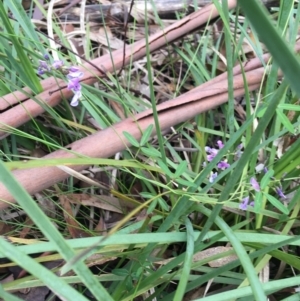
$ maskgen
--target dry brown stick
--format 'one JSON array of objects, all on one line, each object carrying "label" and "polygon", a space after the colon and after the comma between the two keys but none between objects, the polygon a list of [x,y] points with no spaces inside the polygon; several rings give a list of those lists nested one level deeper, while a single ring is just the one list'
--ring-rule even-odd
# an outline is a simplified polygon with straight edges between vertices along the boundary
[{"label": "dry brown stick", "polygon": [[[142,133],[150,124],[154,124],[153,116],[151,109],[147,111],[125,120],[104,130],[75,142],[67,146],[70,151],[58,150],[42,158],[44,159],[65,158],[72,158],[76,157],[75,153],[90,157],[103,158],[111,156],[118,152],[123,150],[130,146],[123,135],[123,131],[127,130],[135,139],[140,139]],[[200,113],[207,111],[227,101],[228,96],[227,79],[210,85],[206,85],[202,92],[197,89],[168,102],[158,106],[160,127],[163,130],[189,119]],[[31,194],[43,190],[68,177],[67,173],[57,167],[42,167],[13,171],[13,174],[19,182]],[[251,91],[259,87],[265,71],[263,67],[250,71],[246,72],[245,77]],[[234,96],[240,96],[244,94],[244,84],[243,75],[239,74],[234,79]],[[13,198],[3,185],[0,184],[0,198],[3,202],[0,205],[0,209],[6,207],[10,202],[14,202]],[[88,166],[70,166],[73,170],[80,171]]]},{"label": "dry brown stick", "polygon": [[[72,92],[67,90],[64,80],[57,80],[52,77],[43,81],[44,92],[36,96],[36,100],[30,99],[23,102],[23,100],[28,98],[28,94],[23,94],[19,92],[9,94],[0,98],[0,107],[8,104],[12,104],[16,102],[16,96],[22,103],[4,112],[0,116],[0,138],[6,137],[12,128],[16,128],[33,118],[45,112],[39,102],[52,107],[60,103],[62,98],[71,98]],[[207,7],[188,16],[157,33],[149,37],[149,50],[152,52],[162,47],[168,43],[172,42],[192,31],[204,24],[209,20],[219,15],[218,11],[214,5],[208,5]],[[105,55],[92,61],[94,65],[100,66],[98,67],[109,72],[113,72],[121,67],[123,63],[128,64],[131,60],[134,61],[145,56],[147,49],[144,39],[126,47],[125,56],[125,60],[123,59],[124,53],[123,49],[116,50],[111,54]],[[84,73],[82,80],[87,84],[92,84],[97,81],[97,78],[103,76],[97,69],[88,64],[84,64],[81,69]],[[236,6],[236,0],[228,0],[228,6],[230,10]],[[48,92],[56,87],[65,87],[50,95]],[[113,62],[111,60],[112,56]]]}]

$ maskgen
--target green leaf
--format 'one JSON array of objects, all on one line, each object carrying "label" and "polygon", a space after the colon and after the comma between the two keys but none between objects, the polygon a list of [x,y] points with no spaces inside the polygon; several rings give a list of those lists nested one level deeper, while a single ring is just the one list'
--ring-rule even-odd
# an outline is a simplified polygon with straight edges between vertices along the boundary
[{"label": "green leaf", "polygon": [[128,276],[129,274],[128,270],[124,269],[113,269],[112,272],[112,274],[119,276]]},{"label": "green leaf", "polygon": [[161,158],[161,153],[153,147],[151,146],[147,146],[149,147],[141,147],[141,149],[142,153],[143,153],[149,157],[154,158]]},{"label": "green leaf", "polygon": [[152,201],[147,210],[147,214],[148,214],[152,213],[155,209],[157,205],[158,201],[158,199],[156,199]]},{"label": "green leaf", "polygon": [[260,182],[260,184],[261,190],[262,190],[269,185],[269,184],[271,180],[271,176],[272,178],[274,174],[274,170],[270,169],[271,170],[268,170],[266,174],[263,177]]},{"label": "green leaf", "polygon": [[187,187],[192,187],[197,188],[197,185],[196,184],[191,182],[187,180],[184,180],[180,178],[178,179],[176,179],[176,181],[177,183]]},{"label": "green leaf", "polygon": [[187,168],[187,162],[185,161],[181,161],[177,168],[175,173],[174,176],[176,178],[180,177],[186,170]]},{"label": "green leaf", "polygon": [[157,162],[158,164],[164,172],[165,174],[171,178],[174,178],[174,175],[165,164],[163,161],[158,159]]},{"label": "green leaf", "polygon": [[276,113],[281,122],[287,130],[288,129],[293,135],[294,133],[294,128],[293,126],[287,117],[281,110],[277,109],[276,108]]},{"label": "green leaf", "polygon": [[282,103],[284,104],[280,104],[279,103],[278,108],[285,110],[296,111],[300,111],[300,105],[289,104],[287,103]]},{"label": "green leaf", "polygon": [[[70,247],[61,234],[51,221],[33,200],[27,192],[18,182],[6,168],[2,161],[0,161],[0,180],[4,185],[13,197],[32,220],[35,224],[54,245],[54,250],[57,250],[66,261],[70,260],[75,254],[74,250]],[[95,296],[104,300],[111,301],[113,300],[101,284],[94,277],[92,273],[85,264],[84,262],[78,261],[72,267],[73,269],[91,292]],[[16,262],[16,258],[20,258],[20,267],[23,263],[22,256],[17,254],[14,259]],[[4,241],[2,241],[0,252],[4,253]],[[7,257],[12,252],[7,248]],[[27,270],[34,274],[34,268],[31,272],[26,266],[25,270]],[[42,276],[47,274],[40,273],[36,277]]]},{"label": "green leaf", "polygon": [[130,144],[138,148],[139,148],[140,145],[138,141],[129,133],[125,131],[124,130],[123,134],[126,138]]},{"label": "green leaf", "polygon": [[269,202],[275,207],[283,213],[287,215],[289,214],[289,212],[288,208],[284,206],[281,202],[271,195],[267,194],[265,194]]},{"label": "green leaf", "polygon": [[254,206],[254,210],[256,213],[260,213],[262,208],[262,202],[263,196],[262,192],[257,192],[255,193]]},{"label": "green leaf", "polygon": [[187,236],[187,240],[185,258],[183,265],[181,277],[177,287],[175,295],[173,300],[175,301],[179,301],[183,300],[183,299],[186,289],[188,282],[189,277],[191,270],[193,258],[194,250],[194,238],[193,227],[189,219],[186,216],[185,221],[185,223]]},{"label": "green leaf", "polygon": [[282,70],[286,80],[290,83],[291,87],[294,89],[298,96],[300,96],[300,87],[299,83],[300,73],[300,66],[298,58],[297,58],[287,42],[281,37],[281,34],[272,23],[270,19],[262,5],[256,0],[248,1],[250,0],[238,0],[238,3],[244,11],[246,16],[250,21],[253,26],[258,33],[262,41],[266,46],[276,62]]},{"label": "green leaf", "polygon": [[[40,81],[33,67],[31,62],[28,57],[27,53],[26,53],[22,44],[19,37],[15,33],[10,20],[4,6],[3,2],[1,0],[0,5],[0,18],[2,21],[2,25],[5,29],[9,38],[9,39],[13,46],[17,54],[19,60],[19,64],[21,67],[23,76],[22,77],[22,81],[36,93],[41,92],[42,88]],[[7,52],[7,56],[11,54],[11,52]],[[19,8],[23,10],[23,7]],[[13,0],[9,2],[14,2]]]},{"label": "green leaf", "polygon": [[145,145],[148,141],[150,137],[153,130],[153,124],[150,124],[146,129],[143,134],[141,138],[140,144],[141,146]]}]

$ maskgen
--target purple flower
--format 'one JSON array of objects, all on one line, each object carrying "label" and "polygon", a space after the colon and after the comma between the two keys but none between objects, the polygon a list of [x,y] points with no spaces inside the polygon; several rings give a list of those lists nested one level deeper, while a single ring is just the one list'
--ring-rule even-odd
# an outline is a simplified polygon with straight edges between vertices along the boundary
[{"label": "purple flower", "polygon": [[205,150],[208,154],[207,157],[207,161],[211,162],[214,159],[218,152],[218,150],[214,148],[211,148],[207,146],[206,145]]},{"label": "purple flower", "polygon": [[230,164],[225,161],[220,161],[217,165],[218,168],[222,170],[224,170],[230,167]]},{"label": "purple flower", "polygon": [[72,90],[76,92],[81,90],[81,88],[80,79],[78,78],[75,78],[71,79],[68,83],[68,87],[67,85],[68,90]]},{"label": "purple flower", "polygon": [[74,72],[78,72],[79,70],[79,68],[75,66],[72,66],[68,68],[69,72],[73,73]]},{"label": "purple flower", "polygon": [[241,210],[247,210],[248,205],[253,207],[254,206],[254,202],[250,202],[249,204],[249,197],[245,197],[240,204],[239,207]]},{"label": "purple flower", "polygon": [[52,70],[51,69],[48,65],[46,61],[40,60],[39,61],[39,65],[37,70],[39,75],[41,75],[48,71]]},{"label": "purple flower", "polygon": [[70,72],[67,76],[67,78],[71,80],[75,78],[82,78],[83,76],[83,72],[76,70],[78,71]]},{"label": "purple flower", "polygon": [[53,68],[56,69],[60,69],[64,64],[62,60],[55,60],[52,65]]},{"label": "purple flower", "polygon": [[216,171],[215,173],[211,172],[211,174],[209,178],[209,182],[212,183],[213,183],[216,178],[218,175],[218,174]]},{"label": "purple flower", "polygon": [[217,142],[219,149],[223,148],[224,146],[223,142],[220,140],[217,141]]},{"label": "purple flower", "polygon": [[49,60],[50,58],[48,54],[44,54],[43,56],[45,60]]},{"label": "purple flower", "polygon": [[250,183],[253,189],[258,192],[260,191],[260,186],[256,179],[252,177],[250,180]]},{"label": "purple flower", "polygon": [[287,198],[284,194],[281,188],[279,187],[275,187],[276,192],[280,198],[287,199]]},{"label": "purple flower", "polygon": [[76,107],[74,106],[78,106],[79,102],[79,98],[80,99],[82,95],[80,90],[78,91],[76,91],[74,95],[70,104],[70,105]]},{"label": "purple flower", "polygon": [[240,150],[243,148],[243,144],[239,144],[237,147],[235,154],[235,160],[241,159],[240,158],[243,152]]},{"label": "purple flower", "polygon": [[37,71],[38,75],[43,75],[45,72],[45,70],[41,68],[37,68],[39,69]]},{"label": "purple flower", "polygon": [[76,106],[79,104],[79,100],[82,95],[81,90],[80,78],[83,77],[83,73],[79,71],[78,71],[76,67],[72,67],[68,70],[72,71],[67,75],[67,77],[69,80],[67,88],[75,93],[70,104],[72,106]]}]

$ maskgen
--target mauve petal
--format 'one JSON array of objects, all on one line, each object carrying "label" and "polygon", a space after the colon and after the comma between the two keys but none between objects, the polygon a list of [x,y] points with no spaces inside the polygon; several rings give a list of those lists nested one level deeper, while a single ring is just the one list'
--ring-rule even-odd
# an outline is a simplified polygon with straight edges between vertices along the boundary
[{"label": "mauve petal", "polygon": [[77,72],[70,72],[67,76],[68,79],[72,80],[76,78],[81,78],[83,76],[83,72],[79,71],[75,71]]},{"label": "mauve petal", "polygon": [[249,201],[249,197],[245,197],[240,204],[239,207],[241,210],[247,210],[248,203]]},{"label": "mauve petal", "polygon": [[284,194],[281,188],[277,187],[276,186],[276,191],[279,197],[282,198],[286,199],[287,198]]},{"label": "mauve petal", "polygon": [[211,183],[213,183],[215,179],[218,175],[218,173],[217,172],[213,173],[213,171],[210,176],[209,181]]},{"label": "mauve petal", "polygon": [[253,177],[250,179],[250,183],[254,190],[258,192],[260,191],[260,186],[256,179]]},{"label": "mauve petal", "polygon": [[74,106],[78,106],[79,102],[79,100],[82,95],[80,91],[79,91],[75,93],[70,104],[70,105],[76,107]]},{"label": "mauve petal", "polygon": [[220,149],[224,147],[224,145],[222,141],[220,140],[217,141],[218,146]]},{"label": "mauve petal", "polygon": [[58,69],[62,67],[64,65],[63,61],[59,60],[55,60],[52,65],[52,66],[54,69]]}]

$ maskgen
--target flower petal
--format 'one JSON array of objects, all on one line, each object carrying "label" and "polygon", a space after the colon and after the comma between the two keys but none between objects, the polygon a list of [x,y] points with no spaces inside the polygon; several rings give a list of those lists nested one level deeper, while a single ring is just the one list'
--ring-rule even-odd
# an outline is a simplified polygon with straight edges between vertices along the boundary
[{"label": "flower petal", "polygon": [[217,141],[217,142],[219,149],[223,148],[224,146],[223,142],[220,140]]},{"label": "flower petal", "polygon": [[218,175],[218,174],[216,171],[215,173],[211,172],[211,174],[209,178],[209,182],[212,183],[213,183],[215,179]]},{"label": "flower petal", "polygon": [[74,106],[72,107],[78,106],[80,97],[82,96],[81,91],[76,91],[74,95],[70,104],[72,106]]},{"label": "flower petal", "polygon": [[287,199],[287,198],[284,194],[281,188],[277,187],[275,188],[276,190],[276,192],[280,198]]},{"label": "flower petal", "polygon": [[250,183],[254,190],[258,192],[260,191],[260,186],[256,179],[253,177],[250,179]]},{"label": "flower petal", "polygon": [[239,206],[240,209],[243,210],[247,210],[249,200],[249,196],[248,196],[243,199],[242,200],[242,201]]}]

